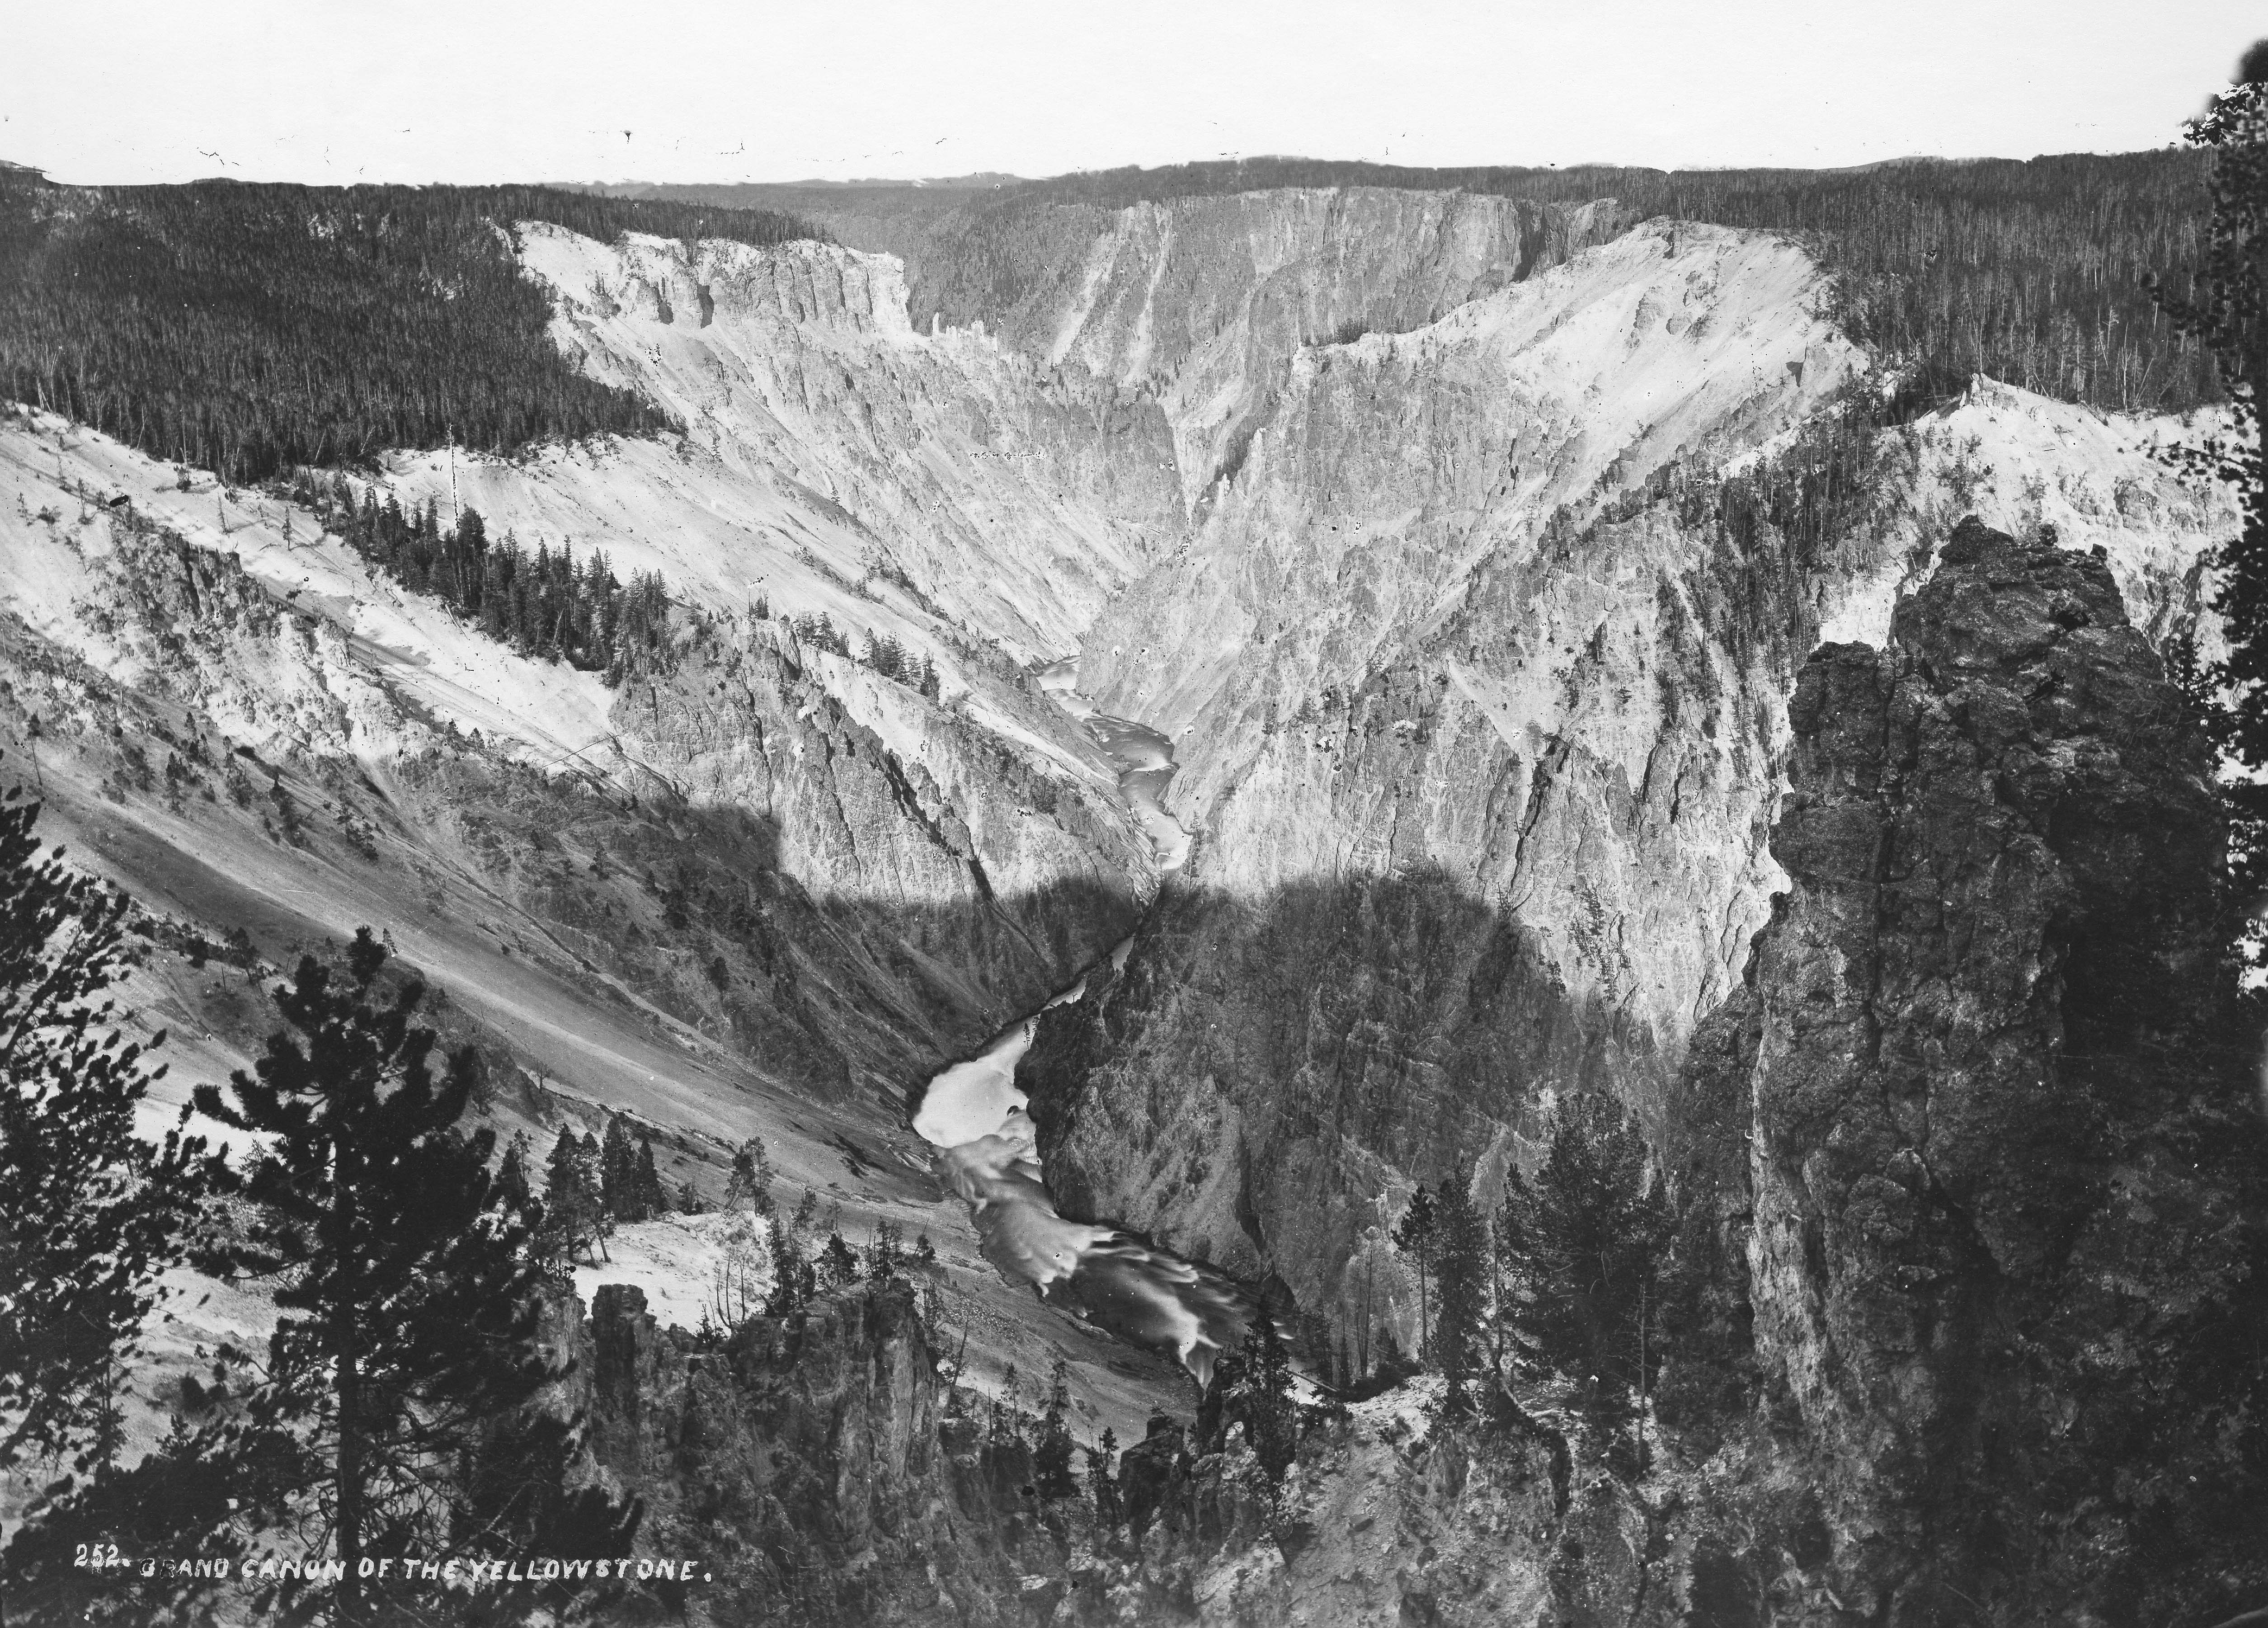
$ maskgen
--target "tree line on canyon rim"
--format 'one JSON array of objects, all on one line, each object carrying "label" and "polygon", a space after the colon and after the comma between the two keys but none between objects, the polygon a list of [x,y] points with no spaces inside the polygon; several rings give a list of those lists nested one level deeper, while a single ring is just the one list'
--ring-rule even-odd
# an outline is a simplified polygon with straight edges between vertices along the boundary
[{"label": "tree line on canyon rim", "polygon": [[[386,450],[456,445],[501,454],[561,438],[650,435],[674,426],[649,401],[579,373],[549,336],[549,299],[523,276],[496,224],[545,220],[606,241],[626,231],[769,246],[825,233],[792,215],[525,187],[323,188],[210,181],[173,188],[62,188],[26,171],[0,174],[0,391],[92,425],[159,458],[210,468],[232,483],[267,480],[306,467],[362,467]],[[2121,410],[2181,410],[2217,398],[2214,371],[2198,335],[2165,319],[2146,285],[2150,275],[2192,266],[2203,247],[2197,202],[2207,169],[2195,152],[1890,165],[1854,172],[1484,168],[1421,171],[1373,165],[1277,158],[1091,173],[1015,186],[946,217],[911,249],[916,320],[996,320],[1044,279],[1105,211],[1135,203],[1280,187],[1368,185],[1463,190],[1538,203],[1576,203],[1612,196],[1629,212],[1808,234],[1835,277],[1837,316],[1856,339],[1940,378],[1981,372],[2042,394]]]},{"label": "tree line on canyon rim", "polygon": [[[2204,247],[2198,208],[2209,166],[2196,152],[2177,150],[2117,155],[2069,155],[2020,160],[1911,161],[1851,171],[1749,170],[1675,172],[1623,167],[1417,169],[1367,163],[1269,158],[1090,173],[1004,188],[921,225],[907,245],[916,323],[993,321],[1048,284],[1116,209],[1269,188],[1355,187],[1457,190],[1540,204],[1572,205],[1613,198],[1633,221],[1658,216],[1796,234],[1813,246],[1833,282],[1832,315],[1853,338],[1895,360],[1951,379],[1980,373],[2045,395],[2117,411],[2179,411],[2219,398],[2212,363],[2196,337],[2165,319],[2146,286],[2150,275],[2192,266]],[[1312,336],[1320,344],[1352,336],[1344,331]]]}]

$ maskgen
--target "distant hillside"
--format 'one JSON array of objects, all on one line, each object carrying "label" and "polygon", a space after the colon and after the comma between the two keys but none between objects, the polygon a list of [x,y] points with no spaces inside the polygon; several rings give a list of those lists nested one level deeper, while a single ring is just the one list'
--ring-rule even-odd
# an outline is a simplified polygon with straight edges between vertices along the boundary
[{"label": "distant hillside", "polygon": [[1545,203],[1617,198],[1637,220],[1659,215],[1810,235],[1837,282],[1840,320],[1855,339],[1955,377],[1978,372],[2049,396],[2120,410],[2178,410],[2215,398],[2210,365],[2194,345],[2166,327],[2141,283],[2146,273],[2183,275],[2198,256],[2205,161],[2195,152],[2173,150],[2119,155],[2068,155],[2023,161],[1908,159],[1846,170],[1666,171],[1615,166],[1418,168],[1345,161],[1273,158],[1083,173],[969,193],[882,182],[845,187],[644,188],[645,196],[716,198],[806,213],[854,247],[898,253],[909,262],[914,319],[995,324],[1095,238],[1107,213],[1136,204],[1270,188],[1351,186],[1464,190]]},{"label": "distant hillside", "polygon": [[430,448],[451,442],[501,453],[554,437],[652,433],[669,421],[637,395],[578,376],[549,338],[547,297],[522,276],[499,225],[544,220],[606,241],[628,232],[769,244],[821,233],[786,213],[600,197],[546,188],[312,188],[215,181],[177,187],[64,188],[13,168],[0,174],[0,392],[102,428],[157,457],[212,468],[232,481],[257,480],[294,465],[355,464],[387,447]]}]

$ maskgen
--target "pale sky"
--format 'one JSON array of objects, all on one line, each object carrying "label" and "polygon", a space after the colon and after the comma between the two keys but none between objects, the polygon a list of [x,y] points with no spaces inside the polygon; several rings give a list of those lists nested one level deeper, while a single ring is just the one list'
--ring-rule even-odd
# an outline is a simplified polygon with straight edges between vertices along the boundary
[{"label": "pale sky", "polygon": [[0,0],[0,155],[77,183],[174,181],[210,175],[321,183],[526,180],[774,180],[1064,171],[1274,152],[1405,163],[1844,166],[1926,152],[1962,158],[2166,145],[2268,24],[2259,0],[1651,0],[1276,4],[1274,0],[881,0],[756,4],[677,0],[666,5],[342,0]]}]

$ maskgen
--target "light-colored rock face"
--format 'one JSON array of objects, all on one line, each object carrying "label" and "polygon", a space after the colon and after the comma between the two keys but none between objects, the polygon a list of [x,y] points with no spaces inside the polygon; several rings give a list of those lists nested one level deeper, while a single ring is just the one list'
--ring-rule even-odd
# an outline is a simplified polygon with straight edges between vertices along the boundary
[{"label": "light-colored rock face", "polygon": [[[2128,594],[2153,607],[2157,631],[2188,601],[2198,556],[2229,511],[2181,487],[2145,450],[2172,426],[2120,422],[1992,385],[1914,428],[1867,535],[1841,538],[1818,560],[1767,531],[1744,558],[1715,532],[1655,508],[1624,524],[1587,524],[1675,460],[1708,468],[1768,455],[1867,366],[1815,311],[1824,296],[1815,266],[1793,245],[1759,235],[1655,223],[1419,331],[1302,353],[1280,410],[1189,544],[1123,595],[1087,637],[1081,684],[1106,710],[1145,719],[1176,740],[1174,807],[1200,835],[1192,879],[1252,894],[1313,876],[1443,865],[1482,900],[1517,899],[1579,997],[1593,991],[1641,1013],[1668,1044],[1719,996],[1773,879],[1755,835],[1771,793],[1780,698],[1816,623],[1853,638],[1877,628],[1949,509],[2059,528],[2068,546],[2109,545]],[[1383,707],[1359,704],[1400,674],[1440,694]],[[1578,923],[1603,905],[1623,948],[1583,942]],[[1630,891],[1602,898],[1619,872]]]},{"label": "light-colored rock face", "polygon": [[930,651],[951,675],[962,665],[939,622],[1027,663],[1065,653],[1101,605],[1145,564],[1151,542],[1178,525],[1180,500],[1165,424],[1153,406],[1107,386],[1045,378],[1033,361],[975,332],[917,335],[908,324],[902,274],[895,260],[810,243],[769,248],[630,237],[610,247],[534,223],[520,229],[523,263],[556,298],[553,336],[585,372],[651,398],[684,425],[684,437],[541,451],[516,462],[433,453],[395,459],[386,483],[407,500],[432,496],[479,507],[492,534],[606,548],[618,571],[659,569],[679,593],[717,609],[764,596],[779,614],[828,614],[854,638],[869,627]]},{"label": "light-colored rock face", "polygon": [[[1663,868],[1748,869],[1754,816],[1771,777],[1744,701],[1770,700],[1773,675],[1726,651],[1715,537],[1651,519],[1569,540],[1551,526],[1563,507],[1581,519],[1680,455],[1729,457],[1786,434],[1865,366],[1863,357],[1807,308],[1817,297],[1815,269],[1793,246],[1764,237],[1655,225],[1464,307],[1428,328],[1302,354],[1283,405],[1183,556],[1160,565],[1089,635],[1082,681],[1108,710],[1147,718],[1177,740],[1174,805],[1200,834],[1192,878],[1252,895],[1309,878],[1441,865],[1480,901],[1521,900],[1521,919],[1546,932],[1576,994],[1596,990],[1675,1030],[1727,976],[1726,886],[1679,885]],[[1676,975],[1623,969],[1611,945],[1576,946],[1575,921],[1602,906],[1641,956],[1668,948],[1649,911],[1682,910]],[[1659,798],[1680,811],[1643,835],[1606,806]],[[1610,851],[1576,859],[1587,840],[1622,848],[1630,894],[1602,901]],[[1729,695],[1737,717],[1710,718],[1709,691]]]},{"label": "light-colored rock face", "polygon": [[2237,515],[2226,487],[2202,488],[2178,477],[2161,454],[2170,445],[2199,439],[2220,421],[2216,409],[2178,417],[2114,415],[2036,395],[1979,377],[1959,400],[1924,416],[1900,433],[1909,461],[1890,495],[1897,505],[1898,547],[1842,589],[1839,601],[1822,606],[1821,641],[1882,644],[1898,591],[1918,583],[1932,556],[1925,552],[1967,516],[2021,538],[2051,527],[2062,547],[2082,550],[2102,547],[2131,618],[2154,643],[2195,615],[2200,650],[2210,658],[2220,649],[2218,620],[2203,608],[2210,594],[2201,575],[2205,551],[2231,534]]},{"label": "light-colored rock face", "polygon": [[1072,274],[1012,313],[1005,332],[1022,348],[1123,388],[1152,394],[1172,425],[1184,498],[1194,508],[1254,428],[1267,418],[1293,360],[1307,349],[1363,333],[1412,331],[1611,235],[1619,225],[1613,204],[1544,207],[1471,195],[1356,188],[1269,191],[1131,207],[1114,212]]}]

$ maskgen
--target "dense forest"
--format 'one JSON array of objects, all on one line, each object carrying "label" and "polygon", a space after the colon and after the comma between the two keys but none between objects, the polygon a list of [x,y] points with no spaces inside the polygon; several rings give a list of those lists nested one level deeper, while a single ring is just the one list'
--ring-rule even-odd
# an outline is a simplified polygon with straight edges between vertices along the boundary
[{"label": "dense forest", "polygon": [[653,433],[668,421],[641,398],[578,375],[546,334],[551,310],[542,291],[521,276],[502,227],[537,219],[608,242],[623,232],[770,244],[818,233],[794,217],[523,187],[326,188],[210,180],[181,187],[67,188],[16,170],[0,173],[0,392],[103,429],[151,453],[250,483],[304,465],[353,466],[384,449],[450,445],[503,453],[549,438]]},{"label": "dense forest", "polygon": [[[1839,318],[1856,339],[1943,374],[1983,373],[2041,394],[2118,410],[2179,410],[2214,398],[2212,369],[2201,347],[2163,319],[2144,279],[2166,275],[2179,293],[2202,253],[2206,159],[2191,151],[2011,160],[1911,160],[1852,170],[1666,171],[1622,167],[1427,169],[1295,158],[1270,158],[1088,173],[968,195],[961,209],[937,215],[935,198],[909,188],[904,208],[921,211],[921,242],[906,247],[917,322],[998,320],[1078,257],[1112,210],[1141,203],[1291,187],[1361,186],[1464,190],[1550,204],[1616,199],[1633,221],[1660,216],[1807,234],[1837,278]],[[893,206],[882,190],[861,188],[836,203],[806,189],[792,195],[857,243]]]}]

